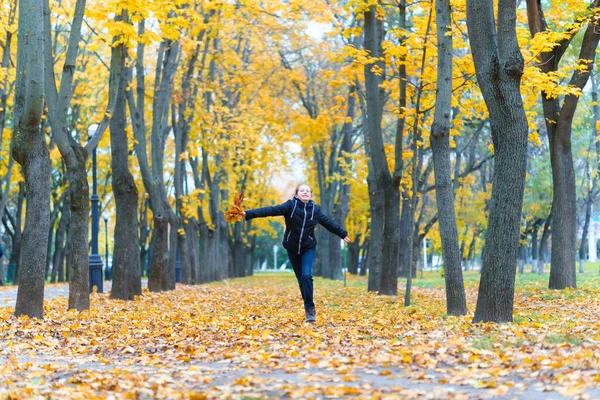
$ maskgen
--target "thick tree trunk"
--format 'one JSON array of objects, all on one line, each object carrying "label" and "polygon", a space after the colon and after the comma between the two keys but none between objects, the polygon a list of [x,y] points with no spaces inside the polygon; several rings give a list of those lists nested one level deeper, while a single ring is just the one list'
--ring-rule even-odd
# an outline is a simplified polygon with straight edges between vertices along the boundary
[{"label": "thick tree trunk", "polygon": [[198,228],[196,222],[192,223],[191,222],[185,225],[185,230],[187,238],[185,242],[187,247],[187,251],[186,252],[190,269],[190,284],[200,284],[200,269],[198,249],[199,242],[198,241]]},{"label": "thick tree trunk", "polygon": [[[18,272],[19,285],[15,310],[15,316],[25,315],[36,318],[43,318],[44,270],[47,248],[38,244],[44,243],[47,238],[47,232],[49,228],[50,206],[50,177],[51,165],[47,148],[43,138],[39,137],[29,148],[33,147],[33,151],[29,150],[24,163],[18,162],[22,165],[26,184],[27,201],[26,206],[26,217],[20,256]],[[37,126],[30,131],[21,128],[22,133],[31,137],[36,134]]]},{"label": "thick tree trunk", "polygon": [[233,228],[233,239],[231,242],[232,254],[234,270],[234,277],[242,277],[246,276],[246,266],[245,255],[246,257],[245,247],[242,235],[242,223],[236,223]]},{"label": "thick tree trunk", "polygon": [[560,132],[557,126],[551,148],[551,162],[553,173],[553,223],[552,252],[549,288],[556,289],[563,289],[567,287],[576,288],[576,282],[576,211],[576,194],[575,179],[570,140],[565,142],[559,138],[566,136],[570,137],[571,127],[562,125],[564,129],[568,129],[570,133]]},{"label": "thick tree trunk", "polygon": [[[133,124],[133,129],[136,142],[134,146],[144,186],[149,198],[149,204],[153,214],[153,230],[150,248],[151,260],[148,284],[148,289],[153,292],[174,288],[174,266],[176,237],[169,237],[169,223],[174,229],[176,235],[176,227],[166,194],[163,176],[164,151],[165,137],[169,131],[167,122],[170,99],[173,88],[173,80],[179,59],[179,43],[164,38],[157,52],[154,92],[152,107],[151,148],[151,167],[148,158],[148,152],[146,136],[145,108],[144,55],[144,44],[140,42],[137,49],[136,72],[137,86],[136,84],[137,102],[132,90],[127,91],[127,100]],[[145,21],[139,21],[139,35],[145,34]],[[132,80],[132,71],[127,69],[128,83]],[[173,243],[173,256],[169,256],[169,243]]]},{"label": "thick tree trunk", "polygon": [[[129,159],[128,142],[126,130],[126,96],[125,92],[127,83],[123,73],[117,94],[116,105],[110,124],[112,184],[116,209],[112,271],[112,287],[110,297],[114,299],[127,300],[134,300],[135,295],[141,295],[141,275],[140,260],[138,250],[139,243],[137,210],[139,193],[133,177],[129,169]],[[112,48],[111,71],[124,68],[124,46],[120,45]]]},{"label": "thick tree trunk", "polygon": [[44,63],[39,60],[44,60],[43,13],[43,3],[31,0],[20,0],[19,5],[18,44],[17,57],[17,71],[13,122],[14,136],[13,157],[22,167],[22,174],[25,178],[27,199],[26,215],[19,269],[20,278],[15,309],[15,316],[25,315],[36,318],[43,318],[44,270],[47,249],[44,245],[49,227],[50,207],[50,180],[51,164],[48,150],[43,133],[40,128],[44,99]]},{"label": "thick tree trunk", "polygon": [[372,168],[369,168],[368,178],[367,176],[370,205],[371,224],[370,225],[370,235],[368,245],[368,258],[365,263],[368,265],[368,291],[379,291],[382,260],[383,235],[384,215],[384,194],[374,183],[372,177]]},{"label": "thick tree trunk", "polygon": [[150,250],[151,256],[148,280],[148,289],[152,292],[158,292],[163,291],[166,286],[166,279],[168,256],[167,250],[168,248],[168,221],[164,215],[153,216],[153,223],[152,238],[150,244]]},{"label": "thick tree trunk", "polygon": [[[370,166],[373,172],[369,191],[374,193],[371,197],[383,197],[377,202],[382,204],[376,208],[372,206],[372,246],[381,250],[379,270],[380,274],[379,294],[388,295],[396,295],[398,284],[398,261],[399,231],[398,227],[400,194],[399,187],[401,174],[395,168],[393,180],[389,170],[384,148],[381,125],[384,101],[384,95],[382,85],[383,76],[372,69],[376,67],[381,71],[385,67],[381,61],[382,51],[382,42],[384,34],[383,21],[379,18],[375,6],[371,6],[364,14],[364,46],[371,56],[378,60],[373,64],[365,65],[364,70],[366,90],[368,143],[370,150]],[[395,155],[396,166],[401,165],[401,148],[396,142]],[[377,238],[374,227],[376,218],[381,218],[376,224],[381,224],[380,231],[382,237]],[[370,267],[375,268],[374,263],[378,260],[371,251]],[[375,216],[374,211],[383,215]],[[400,140],[397,135],[396,141]]]},{"label": "thick tree trunk", "polygon": [[514,285],[519,243],[520,225],[526,172],[528,127],[520,92],[520,83],[524,64],[516,36],[516,2],[509,0],[500,0],[498,7],[498,25],[501,29],[496,30],[493,1],[467,0],[467,24],[478,83],[482,91],[489,113],[495,156],[492,196],[489,205],[488,227],[477,304],[473,322],[510,322],[513,318]]},{"label": "thick tree trunk", "polygon": [[385,217],[383,237],[384,242],[382,248],[383,253],[381,270],[379,294],[392,295],[397,295],[398,279],[399,239],[400,233],[398,221],[400,221],[400,208],[399,210],[400,199],[399,180],[397,184],[392,183],[391,179],[386,184],[384,208],[385,208]]},{"label": "thick tree trunk", "polygon": [[[573,118],[579,99],[578,95],[566,95],[561,106],[559,97],[542,92],[544,114],[549,141],[553,183],[553,231],[551,264],[549,288],[555,289],[576,288],[576,186],[571,146],[571,135]],[[585,68],[575,68],[569,85],[583,90],[593,69],[596,49],[600,40],[598,33],[598,20],[591,15],[581,41],[579,60],[588,60]],[[544,73],[553,73],[558,70],[559,63],[575,35],[569,35],[554,46],[552,50],[540,54],[540,67]],[[532,36],[547,30],[547,24],[542,8],[542,1],[527,0],[528,23]],[[593,0],[590,9],[595,9],[600,5],[600,0]]]},{"label": "thick tree trunk", "polygon": [[90,294],[90,288],[88,244],[89,233],[88,229],[89,209],[89,188],[87,178],[87,171],[85,167],[85,161],[87,157],[83,148],[77,148],[73,148],[77,155],[77,165],[73,168],[67,167],[67,174],[69,186],[71,213],[71,219],[70,230],[71,238],[70,242],[71,268],[69,279],[69,299],[68,308],[80,311],[89,309],[90,303],[89,292]]},{"label": "thick tree trunk", "polygon": [[451,13],[449,0],[436,0],[438,51],[437,91],[434,119],[430,140],[433,156],[434,170],[436,189],[436,198],[438,211],[443,261],[445,268],[447,311],[448,315],[465,315],[467,311],[461,263],[461,254],[458,243],[458,234],[454,204],[454,193],[451,174],[450,151],[450,129],[452,86],[452,36],[446,33],[451,25],[450,18]]}]

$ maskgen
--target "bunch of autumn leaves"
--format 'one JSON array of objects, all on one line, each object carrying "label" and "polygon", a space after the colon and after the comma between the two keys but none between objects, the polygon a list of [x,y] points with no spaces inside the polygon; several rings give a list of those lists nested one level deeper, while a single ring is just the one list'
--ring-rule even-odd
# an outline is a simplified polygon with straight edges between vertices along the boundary
[{"label": "bunch of autumn leaves", "polygon": [[233,223],[238,222],[243,220],[244,218],[242,214],[244,210],[242,206],[243,196],[243,192],[239,192],[234,198],[234,203],[225,213],[225,221],[229,223]]}]

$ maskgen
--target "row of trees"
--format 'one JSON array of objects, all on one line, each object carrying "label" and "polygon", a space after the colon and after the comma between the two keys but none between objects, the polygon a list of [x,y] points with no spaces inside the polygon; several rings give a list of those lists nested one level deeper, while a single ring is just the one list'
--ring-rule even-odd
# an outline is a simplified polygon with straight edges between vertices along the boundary
[{"label": "row of trees", "polygon": [[[577,219],[577,184],[581,184],[583,243],[590,225],[591,207],[597,195],[596,123],[599,116],[594,78],[590,95],[581,93],[591,75],[597,44],[595,6],[581,2],[572,17],[565,18],[560,7],[528,0],[519,10],[513,2],[500,1],[496,11],[490,1],[451,5],[447,0],[431,2],[342,2],[316,1],[301,5],[294,2],[208,1],[199,3],[152,1],[141,6],[135,2],[33,1],[3,3],[0,25],[4,32],[0,78],[0,129],[13,134],[10,141],[1,141],[3,161],[2,216],[11,249],[11,262],[18,265],[19,293],[15,314],[42,317],[44,277],[70,280],[69,308],[89,309],[88,256],[88,155],[98,146],[101,189],[114,231],[112,298],[132,299],[141,292],[142,259],[151,253],[148,286],[151,291],[175,289],[175,258],[179,252],[183,284],[195,284],[250,274],[258,236],[278,234],[266,219],[227,226],[222,213],[236,192],[246,192],[245,208],[282,200],[272,181],[304,164],[324,212],[343,222],[357,240],[349,248],[349,270],[369,269],[368,290],[396,296],[399,274],[408,278],[404,304],[410,304],[411,281],[424,237],[429,236],[444,256],[448,314],[466,314],[462,268],[481,254],[482,274],[475,321],[511,321],[515,271],[528,239],[534,258],[542,262],[552,236],[551,288],[574,287]],[[320,252],[315,274],[334,279],[342,278],[341,252],[337,239],[320,231]],[[579,98],[589,96],[593,118],[575,114]],[[574,169],[573,148],[584,162]]]}]

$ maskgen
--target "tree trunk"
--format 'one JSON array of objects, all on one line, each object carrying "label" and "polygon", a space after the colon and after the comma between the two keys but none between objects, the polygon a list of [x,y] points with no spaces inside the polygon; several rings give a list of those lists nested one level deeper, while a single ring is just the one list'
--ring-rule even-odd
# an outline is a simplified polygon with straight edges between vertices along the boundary
[{"label": "tree trunk", "polygon": [[519,274],[523,274],[524,273],[524,269],[527,257],[527,249],[526,242],[527,236],[525,232],[527,231],[521,233],[519,251],[518,268]]},{"label": "tree trunk", "polygon": [[139,245],[140,253],[139,251],[140,266],[141,276],[148,275],[147,271],[148,267],[149,246],[148,242],[150,235],[150,228],[147,219],[148,199],[141,202],[139,210]]},{"label": "tree trunk", "polygon": [[384,195],[381,190],[377,187],[372,178],[372,168],[369,168],[368,177],[367,176],[370,205],[371,224],[370,225],[370,235],[368,245],[368,259],[366,263],[369,271],[368,278],[368,291],[379,291],[382,260],[382,247],[384,238],[383,234],[384,216]]},{"label": "tree trunk", "polygon": [[454,191],[451,174],[450,151],[450,129],[452,86],[452,36],[447,32],[451,25],[451,13],[449,0],[436,0],[438,51],[437,92],[434,118],[430,140],[433,156],[436,191],[436,198],[439,218],[440,234],[442,242],[442,253],[445,272],[447,311],[448,315],[465,315],[467,311],[461,263],[461,253],[459,249],[454,200]]},{"label": "tree trunk", "polygon": [[168,248],[169,250],[168,255],[166,272],[163,290],[176,290],[176,255],[177,250],[178,234],[177,230],[179,225],[179,219],[169,204],[165,204],[165,208],[167,211],[169,226],[168,241]]},{"label": "tree trunk", "polygon": [[563,289],[567,287],[576,288],[575,264],[576,260],[576,195],[575,178],[570,141],[566,143],[558,138],[563,135],[570,137],[570,126],[568,126],[568,133],[560,132],[557,126],[551,149],[551,162],[553,173],[553,236],[551,244],[552,251],[549,288],[556,289]]},{"label": "tree trunk", "polygon": [[534,224],[532,228],[531,239],[531,244],[532,264],[532,268],[531,273],[536,273],[537,264],[538,260],[539,253],[538,238],[539,225],[542,221],[538,219]]},{"label": "tree trunk", "polygon": [[200,284],[200,269],[198,249],[198,230],[197,223],[195,222],[193,223],[189,223],[185,225],[185,230],[187,238],[185,242],[187,247],[187,251],[186,252],[190,269],[190,284]]},{"label": "tree trunk", "polygon": [[68,193],[68,187],[65,191],[65,195],[61,207],[61,216],[58,227],[55,234],[54,241],[54,253],[52,263],[53,264],[51,276],[51,282],[55,283],[61,274],[64,282],[64,257],[66,244],[65,243],[65,236],[70,217],[69,207],[70,209],[70,196]]},{"label": "tree trunk", "polygon": [[540,239],[538,259],[537,273],[541,275],[544,273],[544,265],[546,261],[546,256],[548,249],[548,241],[550,234],[550,228],[552,221],[552,213],[551,211],[544,224],[541,239]]},{"label": "tree trunk", "polygon": [[352,242],[348,246],[348,272],[353,275],[357,275],[358,273],[359,258],[360,248],[360,243],[361,235],[357,234]]},{"label": "tree trunk", "polygon": [[[71,260],[71,269],[69,279],[69,301],[68,308],[80,311],[89,309],[90,303],[89,293],[90,289],[88,243],[89,234],[88,230],[89,208],[89,188],[87,178],[87,171],[85,165],[86,155],[82,151],[76,152],[77,156],[77,162],[76,167],[67,168],[67,174],[69,185],[71,213],[70,235],[71,239],[69,243]],[[82,147],[77,150],[83,150]]]},{"label": "tree trunk", "polygon": [[585,273],[584,264],[587,257],[588,238],[588,234],[590,227],[591,214],[593,201],[592,191],[591,189],[586,197],[586,211],[584,219],[584,224],[582,230],[582,235],[579,250],[580,267],[579,270],[580,273]]},{"label": "tree trunk", "polygon": [[400,222],[399,253],[399,268],[398,275],[402,277],[408,277],[409,265],[410,265],[409,258],[409,236],[414,217],[411,221],[411,199],[405,191],[402,194],[402,206]]},{"label": "tree trunk", "polygon": [[[385,67],[382,60],[382,42],[384,34],[383,21],[377,15],[376,6],[371,6],[364,14],[364,46],[371,56],[378,60],[373,64],[365,65],[364,70],[366,90],[368,143],[370,150],[370,161],[369,166],[373,169],[372,180],[374,196],[382,196],[383,208],[379,210],[372,207],[372,211],[383,213],[380,217],[382,225],[381,231],[383,243],[379,244],[375,242],[376,237],[372,237],[373,245],[382,249],[380,269],[379,295],[396,295],[398,284],[399,211],[400,197],[399,185],[402,174],[398,168],[402,159],[401,139],[396,134],[395,155],[396,167],[393,180],[388,167],[384,148],[381,125],[384,101],[384,94],[382,86],[383,76],[373,69],[378,67],[381,72]],[[370,263],[372,269],[376,260],[374,256]],[[372,220],[376,214],[371,213]]]},{"label": "tree trunk", "polygon": [[[542,91],[543,109],[549,141],[553,183],[553,232],[551,266],[549,288],[555,289],[576,288],[576,212],[576,185],[571,146],[571,138],[573,117],[579,100],[579,95],[565,95],[562,106],[558,97]],[[569,85],[583,90],[586,85],[593,67],[596,50],[599,40],[597,19],[591,17],[581,41],[579,60],[587,60],[585,69],[575,68]],[[571,43],[573,35],[569,35],[557,44],[551,51],[540,54],[540,67],[546,74],[557,72],[560,61]],[[542,1],[527,0],[528,22],[532,36],[547,30],[547,24],[542,8]],[[590,9],[598,8],[600,1],[593,0]]]},{"label": "tree trunk", "polygon": [[509,0],[500,0],[498,8],[498,25],[501,29],[496,30],[493,2],[489,0],[467,0],[467,24],[478,83],[489,111],[495,158],[492,195],[489,205],[488,227],[477,304],[473,322],[511,322],[513,318],[514,284],[519,245],[520,225],[526,172],[528,127],[520,92],[520,83],[524,64],[516,36],[516,2]]},{"label": "tree trunk", "polygon": [[[138,232],[137,204],[139,193],[133,177],[129,169],[129,155],[126,128],[127,121],[126,114],[126,80],[123,73],[118,89],[115,110],[111,118],[110,126],[112,185],[115,200],[116,212],[112,269],[112,288],[110,296],[112,299],[129,300],[134,300],[135,295],[141,295],[141,277],[140,260],[138,252],[139,237]],[[112,48],[111,73],[124,67],[124,56],[125,48],[122,44]]]},{"label": "tree trunk", "polygon": [[[165,290],[174,287],[174,257],[169,256],[169,242],[175,245],[176,241],[168,236],[169,223],[173,223],[172,211],[167,200],[163,175],[164,151],[165,138],[169,130],[167,121],[170,99],[173,88],[173,80],[179,58],[179,42],[163,39],[157,52],[154,92],[154,96],[152,104],[151,151],[152,164],[150,168],[146,136],[146,126],[144,115],[146,110],[145,103],[145,78],[144,53],[145,47],[142,42],[138,42],[136,65],[136,84],[137,102],[132,90],[127,91],[127,100],[133,125],[133,129],[136,142],[134,146],[145,189],[148,195],[150,207],[153,213],[153,225],[152,238],[150,246],[151,259],[148,283],[148,289],[153,292]],[[141,20],[139,26],[138,34],[143,35],[145,31],[145,21]],[[133,74],[131,69],[127,69],[127,76],[128,84],[132,79]],[[173,260],[172,272],[170,260]]]},{"label": "tree trunk", "polygon": [[51,164],[48,150],[43,133],[40,128],[44,99],[44,63],[39,61],[44,59],[43,14],[43,5],[40,1],[21,0],[19,4],[17,62],[17,69],[13,123],[14,134],[13,157],[22,167],[22,174],[25,180],[27,197],[25,223],[19,269],[20,279],[15,309],[15,316],[25,315],[36,318],[43,318],[44,270],[47,249],[44,245],[49,227],[50,207],[50,180]]},{"label": "tree trunk", "polygon": [[368,253],[369,249],[370,237],[366,239],[365,238],[365,243],[363,245],[359,254],[362,253],[362,260],[359,255],[360,265],[360,271],[359,275],[364,277],[367,273],[368,265]]},{"label": "tree trunk", "polygon": [[467,263],[465,266],[465,270],[469,270],[473,268],[475,250],[476,240],[477,242],[476,234],[476,230],[474,230],[473,233],[469,247],[467,257]]}]

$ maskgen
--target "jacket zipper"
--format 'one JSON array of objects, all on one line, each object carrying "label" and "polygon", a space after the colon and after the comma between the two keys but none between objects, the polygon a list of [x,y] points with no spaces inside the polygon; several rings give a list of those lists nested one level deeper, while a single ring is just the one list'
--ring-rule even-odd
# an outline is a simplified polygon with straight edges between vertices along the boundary
[{"label": "jacket zipper", "polygon": [[306,203],[304,203],[304,215],[303,224],[301,230],[299,241],[298,252],[298,254],[300,254],[302,238],[303,233],[305,225],[307,215],[306,210]]},{"label": "jacket zipper", "polygon": [[290,231],[288,234],[286,241],[289,241],[290,236],[292,232],[291,228]]}]

